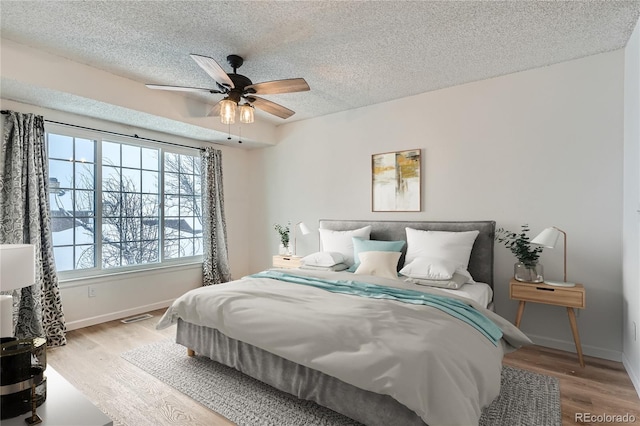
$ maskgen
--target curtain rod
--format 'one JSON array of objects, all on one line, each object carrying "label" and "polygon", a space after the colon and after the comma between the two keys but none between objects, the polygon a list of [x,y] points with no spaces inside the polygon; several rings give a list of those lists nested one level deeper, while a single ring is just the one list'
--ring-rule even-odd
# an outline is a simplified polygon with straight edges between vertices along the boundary
[{"label": "curtain rod", "polygon": [[[98,129],[82,126],[66,123],[50,120],[45,119],[44,122],[51,123],[76,128],[104,133],[114,135],[153,142],[175,146],[205,151],[205,149],[201,147],[196,147],[170,142],[149,138],[141,137],[136,134],[131,135],[110,131]],[[5,115],[9,114],[9,110],[0,110],[1,114]]]}]

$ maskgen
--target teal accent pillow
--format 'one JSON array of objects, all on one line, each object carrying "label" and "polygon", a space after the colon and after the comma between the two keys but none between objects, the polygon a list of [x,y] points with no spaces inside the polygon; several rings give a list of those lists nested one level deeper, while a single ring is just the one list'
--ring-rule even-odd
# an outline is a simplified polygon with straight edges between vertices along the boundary
[{"label": "teal accent pillow", "polygon": [[359,253],[361,252],[378,251],[397,252],[401,252],[405,245],[405,241],[392,241],[370,240],[366,240],[361,238],[353,237],[354,255],[354,265],[347,270],[350,272],[354,272],[360,264]]}]

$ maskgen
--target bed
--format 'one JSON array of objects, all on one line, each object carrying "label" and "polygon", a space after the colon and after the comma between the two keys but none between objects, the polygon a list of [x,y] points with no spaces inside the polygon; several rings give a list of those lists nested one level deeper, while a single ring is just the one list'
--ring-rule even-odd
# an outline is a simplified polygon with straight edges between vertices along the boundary
[{"label": "bed", "polygon": [[[501,365],[503,354],[531,341],[519,330],[491,310],[490,293],[482,292],[485,301],[474,301],[452,290],[408,283],[400,279],[361,273],[308,270],[269,270],[229,283],[192,290],[174,302],[158,324],[158,329],[177,323],[176,342],[188,348],[189,353],[203,355],[300,398],[314,401],[366,425],[406,425],[477,424],[482,410],[499,394]],[[493,253],[495,221],[455,222],[320,220],[319,227],[332,235],[348,235],[355,230],[369,229],[367,244],[407,241],[408,228],[414,232],[434,231],[438,234],[477,233],[468,260],[467,270],[474,281],[493,289]],[[414,252],[405,244],[395,258],[399,269]],[[364,259],[358,271],[366,267]]]}]

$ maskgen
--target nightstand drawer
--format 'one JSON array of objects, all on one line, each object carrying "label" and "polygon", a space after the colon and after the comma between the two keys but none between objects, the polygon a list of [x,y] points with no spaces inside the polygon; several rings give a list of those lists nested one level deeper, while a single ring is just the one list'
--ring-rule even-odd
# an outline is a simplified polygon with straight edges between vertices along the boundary
[{"label": "nightstand drawer", "polygon": [[301,266],[301,257],[274,255],[272,264],[274,268],[297,268]]},{"label": "nightstand drawer", "polygon": [[562,306],[566,307],[583,308],[585,307],[584,287],[578,283],[575,287],[556,287],[543,284],[521,283],[516,283],[512,282],[510,289],[510,297],[513,299]]}]

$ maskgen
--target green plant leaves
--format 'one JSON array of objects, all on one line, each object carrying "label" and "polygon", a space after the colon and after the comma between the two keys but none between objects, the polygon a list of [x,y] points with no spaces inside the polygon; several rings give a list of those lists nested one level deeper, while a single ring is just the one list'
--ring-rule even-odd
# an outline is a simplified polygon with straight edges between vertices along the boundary
[{"label": "green plant leaves", "polygon": [[290,228],[291,222],[288,222],[286,226],[283,226],[279,224],[274,224],[274,228],[279,234],[281,243],[284,247],[288,247],[290,238],[289,239]]},{"label": "green plant leaves", "polygon": [[503,244],[512,252],[519,262],[530,268],[535,266],[538,262],[540,254],[543,250],[543,247],[539,246],[532,247],[532,245],[527,234],[530,230],[527,224],[521,225],[521,232],[517,234],[503,228],[499,228],[496,232],[495,240]]}]

